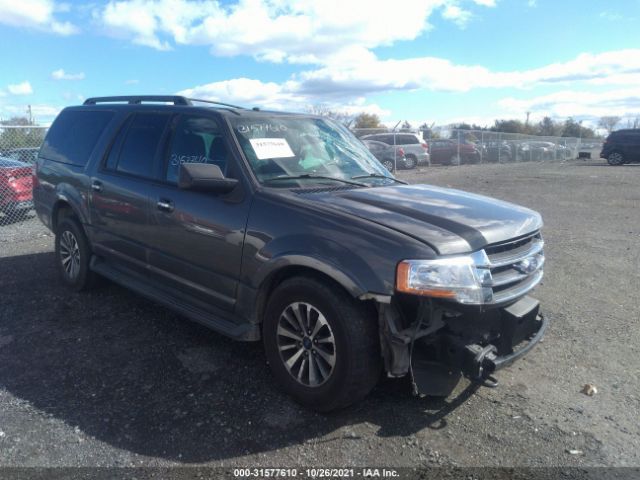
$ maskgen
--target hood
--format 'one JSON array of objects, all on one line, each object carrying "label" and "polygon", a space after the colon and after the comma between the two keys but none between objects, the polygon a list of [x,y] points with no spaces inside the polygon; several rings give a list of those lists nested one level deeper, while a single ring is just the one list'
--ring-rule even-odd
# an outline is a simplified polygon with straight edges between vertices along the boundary
[{"label": "hood", "polygon": [[308,199],[319,202],[342,212],[357,216],[400,232],[426,243],[442,255],[468,252],[477,250],[489,244],[505,241],[537,231],[542,227],[542,219],[537,212],[517,205],[487,197],[456,190],[424,185],[405,185],[304,194]]}]

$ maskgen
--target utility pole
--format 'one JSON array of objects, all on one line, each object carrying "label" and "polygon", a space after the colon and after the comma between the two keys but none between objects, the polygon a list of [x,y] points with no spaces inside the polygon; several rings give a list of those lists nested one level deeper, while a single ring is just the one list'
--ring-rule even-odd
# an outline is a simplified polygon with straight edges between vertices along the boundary
[{"label": "utility pole", "polygon": [[33,125],[32,109],[31,105],[28,105],[27,110],[28,117],[29,121],[29,125]]},{"label": "utility pole", "polygon": [[530,113],[532,112],[528,111],[526,113],[526,118],[525,125],[528,125],[529,123]]}]

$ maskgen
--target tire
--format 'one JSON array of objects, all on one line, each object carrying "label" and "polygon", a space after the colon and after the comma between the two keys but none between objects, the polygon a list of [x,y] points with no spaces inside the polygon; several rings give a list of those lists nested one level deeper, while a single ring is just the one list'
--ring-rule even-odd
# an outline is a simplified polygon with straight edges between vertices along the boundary
[{"label": "tire", "polygon": [[[286,280],[274,290],[268,302],[263,325],[263,339],[266,356],[273,373],[285,392],[305,407],[322,412],[343,408],[364,398],[378,382],[382,365],[377,322],[375,312],[370,312],[340,288],[311,277],[301,276]],[[302,327],[308,328],[306,333],[300,334]],[[296,332],[293,325],[301,325]]]},{"label": "tire", "polygon": [[388,171],[393,172],[394,170],[394,162],[393,162],[389,160],[384,160],[382,163],[382,164]]},{"label": "tire", "polygon": [[459,155],[455,154],[449,159],[448,164],[454,166],[458,166],[462,164],[461,158]]},{"label": "tire", "polygon": [[94,286],[96,282],[96,274],[90,270],[89,265],[92,253],[88,241],[84,232],[78,221],[73,217],[67,217],[62,220],[57,227],[55,241],[55,252],[56,262],[59,269],[60,275],[64,283],[76,291],[82,291],[87,290]]},{"label": "tire", "polygon": [[463,158],[463,163],[468,164],[479,164],[481,160],[481,159],[480,155],[471,154],[473,155],[468,155],[464,157]]},{"label": "tire", "polygon": [[607,163],[608,161],[609,165],[616,166],[623,165],[625,161],[624,158],[623,154],[617,151],[610,153],[607,159]]},{"label": "tire", "polygon": [[417,165],[417,159],[415,156],[411,155],[407,155],[403,161],[403,165],[405,169],[414,169]]}]

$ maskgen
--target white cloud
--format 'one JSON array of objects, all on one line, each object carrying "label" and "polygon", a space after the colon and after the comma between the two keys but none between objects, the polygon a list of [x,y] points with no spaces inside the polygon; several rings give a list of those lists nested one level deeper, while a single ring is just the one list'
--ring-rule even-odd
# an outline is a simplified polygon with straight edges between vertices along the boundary
[{"label": "white cloud", "polygon": [[126,86],[127,85],[136,85],[140,83],[141,82],[137,79],[129,79],[124,82]]},{"label": "white cloud", "polygon": [[360,47],[368,49],[391,44],[398,41],[415,39],[429,27],[428,19],[435,10],[444,9],[446,17],[461,24],[469,19],[469,12],[460,6],[464,3],[487,7],[495,6],[495,0],[404,0],[401,5],[389,1],[373,4],[368,0],[240,0],[232,4],[199,0],[111,0],[107,5],[94,10],[93,16],[111,35],[131,39],[134,43],[162,50],[171,49],[174,44],[200,45],[209,46],[214,55],[223,56],[250,55],[258,59],[271,62],[318,63],[347,47]]},{"label": "white cloud", "polygon": [[367,50],[352,49],[330,59],[327,65],[295,74],[282,83],[268,82],[246,78],[239,78],[206,84],[184,90],[179,94],[251,106],[256,105],[271,109],[302,110],[305,105],[322,103],[351,108],[372,108],[364,101],[367,95],[383,92],[421,89],[463,92],[480,88],[488,89],[515,88],[525,91],[544,85],[562,86],[576,90],[579,86],[595,87],[623,88],[610,93],[588,94],[562,92],[550,97],[540,97],[529,100],[505,99],[500,104],[507,116],[529,111],[563,117],[586,114],[601,115],[610,110],[618,112],[640,110],[632,94],[640,83],[640,50],[613,51],[600,54],[582,54],[571,60],[529,70],[496,72],[479,65],[458,65],[442,58],[428,57],[399,60],[380,60]]},{"label": "white cloud", "polygon": [[468,23],[471,19],[472,15],[470,11],[466,10],[455,4],[451,4],[446,6],[443,11],[442,15],[444,19],[450,20],[457,24],[459,27],[464,28]]},{"label": "white cloud", "polygon": [[624,17],[619,13],[610,11],[602,11],[599,15],[600,18],[614,22],[618,22],[622,20],[623,20]]},{"label": "white cloud", "polygon": [[55,80],[81,80],[85,78],[84,72],[74,73],[76,74],[64,72],[64,69],[59,69],[51,72],[51,77]]},{"label": "white cloud", "polygon": [[458,91],[463,92],[479,88],[531,88],[542,85],[567,85],[581,82],[594,85],[637,85],[640,74],[640,49],[630,49],[597,54],[582,54],[571,60],[534,69],[518,71],[492,71],[481,65],[459,65],[445,59],[434,57],[380,60],[371,53],[366,54],[355,52],[342,58],[330,59],[326,65],[316,69],[304,71],[289,79],[297,85],[295,91],[302,94],[338,97],[388,91],[426,89],[440,91]]},{"label": "white cloud", "polygon": [[626,117],[640,111],[640,87],[634,87],[601,92],[589,92],[569,90],[561,91],[546,95],[526,99],[506,98],[498,103],[506,112],[520,115],[525,111],[556,117],[566,117],[570,116],[581,117],[597,117],[611,115]]},{"label": "white cloud", "polygon": [[280,84],[273,82],[263,82],[259,80],[244,78],[237,78],[228,80],[210,83],[183,90],[177,93],[188,97],[231,103],[237,103],[244,106],[258,106],[270,109],[289,109],[293,106],[307,104],[307,98],[296,94],[291,83]]},{"label": "white cloud", "polygon": [[57,18],[55,14],[59,12],[64,12],[69,9],[64,4],[58,5],[52,0],[0,0],[0,23],[8,26],[33,28],[46,31],[65,36],[77,33],[79,30],[76,26],[67,21],[62,21]]},{"label": "white cloud", "polygon": [[383,117],[391,113],[374,104],[367,104],[364,97],[354,97],[345,102],[320,102],[320,98],[297,93],[298,85],[294,82],[287,82],[280,84],[273,82],[263,82],[259,80],[244,78],[238,78],[210,83],[183,90],[176,94],[206,100],[219,101],[248,107],[257,106],[266,109],[297,111],[304,111],[309,105],[320,103],[333,110],[350,114],[354,114],[362,112],[375,113]]},{"label": "white cloud", "polygon": [[11,84],[7,86],[7,90],[9,94],[14,95],[28,95],[34,93],[31,85],[29,81],[25,81],[17,84]]}]

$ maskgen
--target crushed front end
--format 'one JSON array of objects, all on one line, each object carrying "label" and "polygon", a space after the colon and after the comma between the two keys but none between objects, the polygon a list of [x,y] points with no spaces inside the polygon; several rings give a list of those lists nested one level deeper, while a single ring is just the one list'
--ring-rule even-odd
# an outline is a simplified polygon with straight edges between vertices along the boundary
[{"label": "crushed front end", "polygon": [[399,263],[396,284],[396,293],[389,304],[380,304],[379,316],[382,350],[388,375],[395,377],[411,374],[416,393],[445,396],[451,392],[462,376],[489,386],[498,385],[493,373],[525,354],[541,339],[547,326],[547,321],[540,312],[539,302],[527,295],[542,279],[544,261],[543,240],[537,232],[520,238],[488,246],[470,255],[439,258],[435,260],[410,260]]}]

